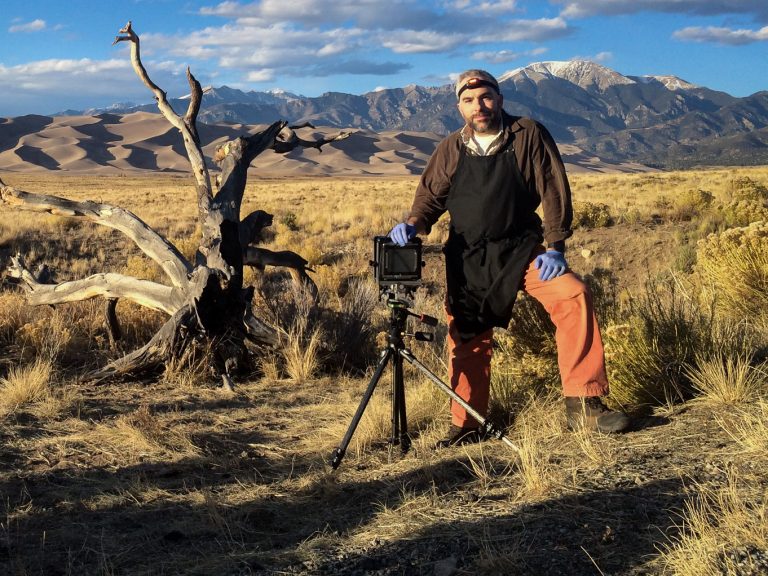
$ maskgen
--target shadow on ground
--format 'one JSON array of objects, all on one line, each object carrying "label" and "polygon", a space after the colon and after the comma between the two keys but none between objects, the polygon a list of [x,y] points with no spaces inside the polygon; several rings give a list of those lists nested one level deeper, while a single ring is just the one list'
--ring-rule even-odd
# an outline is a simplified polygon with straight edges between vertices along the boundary
[{"label": "shadow on ground", "polygon": [[[448,573],[481,574],[643,574],[642,566],[657,553],[655,546],[683,504],[684,490],[680,479],[660,479],[641,485],[586,492],[529,504],[489,500],[475,490],[476,479],[470,472],[466,456],[368,481],[349,481],[327,469],[316,455],[300,455],[268,445],[259,430],[240,433],[205,434],[195,439],[197,445],[205,447],[206,455],[170,463],[148,463],[116,469],[57,469],[33,473],[5,470],[0,485],[6,520],[14,509],[14,520],[3,523],[0,562],[8,574],[396,574],[409,575],[436,574],[436,566],[449,566]],[[374,537],[371,542],[348,545],[348,536],[365,528],[383,508],[396,509],[405,499],[423,495],[441,500],[441,508],[455,500],[457,511],[492,504],[497,511],[491,515],[434,523],[426,529],[409,532],[407,540],[391,541]],[[1,449],[0,462],[12,468],[18,461],[18,454]],[[233,491],[241,495],[236,504],[223,496]],[[288,490],[288,483],[303,482],[303,488]]]}]

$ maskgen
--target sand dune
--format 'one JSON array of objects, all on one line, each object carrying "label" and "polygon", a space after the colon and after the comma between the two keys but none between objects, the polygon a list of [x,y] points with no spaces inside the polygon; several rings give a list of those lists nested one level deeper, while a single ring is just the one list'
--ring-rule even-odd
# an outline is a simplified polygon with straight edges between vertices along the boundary
[{"label": "sand dune", "polygon": [[[94,116],[49,117],[33,115],[0,120],[0,171],[25,171],[58,170],[71,172],[112,173],[143,171],[190,171],[180,133],[158,114],[139,112],[125,115],[105,114]],[[293,175],[298,176],[325,175],[409,175],[421,173],[440,138],[438,134],[395,131],[377,133],[359,129],[350,129],[351,137],[327,145],[320,151],[313,149],[298,149],[283,155],[268,151],[257,157],[251,169],[267,176]],[[641,171],[649,169],[640,165],[619,165],[607,163],[571,145],[564,145],[559,148],[570,171]],[[243,134],[255,133],[265,126],[227,125],[199,125],[199,131],[209,163],[217,145]],[[310,140],[337,133],[336,129],[321,127],[314,129],[303,129],[299,133],[302,138]]]}]

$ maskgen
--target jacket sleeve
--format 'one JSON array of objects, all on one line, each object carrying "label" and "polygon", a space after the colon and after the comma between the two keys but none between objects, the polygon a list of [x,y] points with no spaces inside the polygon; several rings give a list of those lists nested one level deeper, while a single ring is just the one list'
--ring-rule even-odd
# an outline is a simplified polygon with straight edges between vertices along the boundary
[{"label": "jacket sleeve", "polygon": [[426,235],[430,232],[432,226],[446,210],[446,203],[452,180],[458,161],[459,153],[456,135],[451,135],[441,141],[429,161],[422,175],[415,194],[408,220],[423,229]]},{"label": "jacket sleeve", "polygon": [[543,217],[544,239],[548,246],[564,251],[564,240],[572,235],[572,204],[570,187],[563,162],[555,142],[548,130],[541,124],[535,122],[535,129],[531,143],[531,156],[533,177],[536,189],[541,199],[543,210]]}]

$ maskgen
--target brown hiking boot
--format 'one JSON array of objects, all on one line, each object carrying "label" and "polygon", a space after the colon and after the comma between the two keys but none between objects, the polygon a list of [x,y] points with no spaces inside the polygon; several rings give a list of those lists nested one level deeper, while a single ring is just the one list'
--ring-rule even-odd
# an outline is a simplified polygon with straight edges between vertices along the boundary
[{"label": "brown hiking boot", "polygon": [[568,429],[573,431],[583,428],[604,433],[616,433],[625,431],[630,426],[630,418],[622,412],[609,410],[598,396],[592,397],[565,397],[567,423]]},{"label": "brown hiking boot", "polygon": [[475,443],[479,442],[481,438],[478,428],[472,427],[462,427],[451,424],[447,437],[438,441],[435,446],[435,448],[443,448],[451,446]]}]

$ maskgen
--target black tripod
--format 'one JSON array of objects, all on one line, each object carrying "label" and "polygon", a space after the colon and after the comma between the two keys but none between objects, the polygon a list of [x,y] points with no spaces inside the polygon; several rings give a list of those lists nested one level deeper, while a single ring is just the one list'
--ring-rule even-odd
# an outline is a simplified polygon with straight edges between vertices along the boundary
[{"label": "black tripod", "polygon": [[[520,451],[504,434],[502,430],[496,428],[476,411],[449,386],[442,382],[438,377],[419,361],[405,345],[403,338],[410,335],[406,333],[407,318],[412,316],[429,326],[437,326],[437,319],[429,316],[416,314],[409,310],[407,301],[397,298],[395,292],[387,292],[387,303],[390,310],[390,321],[386,348],[381,351],[380,360],[346,433],[338,447],[333,451],[330,462],[333,469],[337,469],[345,454],[352,437],[380,379],[389,361],[393,360],[392,381],[392,433],[389,444],[400,445],[404,454],[410,447],[411,441],[407,431],[405,396],[403,374],[403,358],[423,373],[444,392],[461,405],[481,426],[480,433],[484,436],[494,436],[515,450]],[[417,340],[432,341],[433,334],[417,332],[412,334]]]}]

